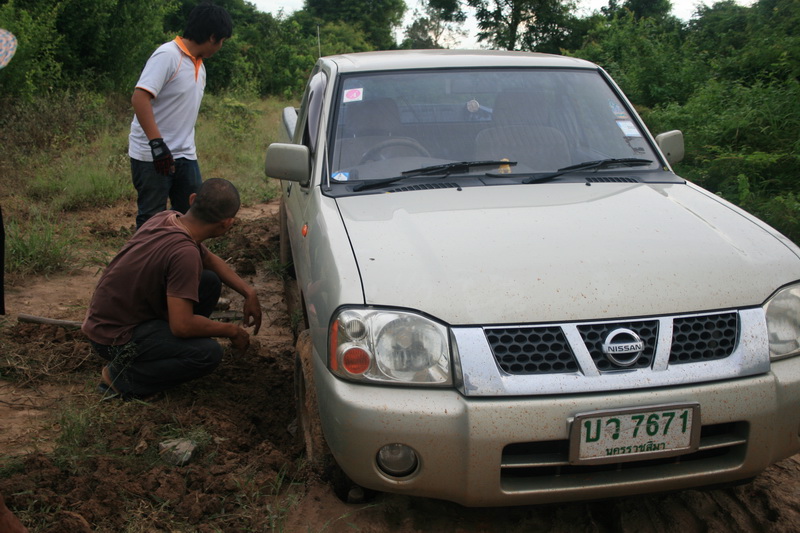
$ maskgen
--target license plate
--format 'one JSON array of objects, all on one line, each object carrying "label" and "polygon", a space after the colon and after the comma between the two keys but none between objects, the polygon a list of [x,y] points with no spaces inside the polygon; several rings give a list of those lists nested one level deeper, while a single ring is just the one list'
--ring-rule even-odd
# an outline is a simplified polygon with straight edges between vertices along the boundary
[{"label": "license plate", "polygon": [[700,434],[700,404],[681,404],[579,414],[572,421],[570,436],[570,464],[591,464],[614,463],[673,456],[697,451]]}]

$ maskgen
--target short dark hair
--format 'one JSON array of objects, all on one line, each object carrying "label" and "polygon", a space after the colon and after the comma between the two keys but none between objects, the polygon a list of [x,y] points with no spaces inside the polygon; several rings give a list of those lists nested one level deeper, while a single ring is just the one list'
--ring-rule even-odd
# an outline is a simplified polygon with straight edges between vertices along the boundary
[{"label": "short dark hair", "polygon": [[234,217],[240,208],[240,197],[238,191],[232,183],[227,180],[219,178],[212,178],[203,182],[190,208],[191,215],[206,223],[213,224]]},{"label": "short dark hair", "polygon": [[193,8],[188,17],[185,28],[182,36],[198,44],[202,44],[206,42],[213,36],[217,41],[231,37],[233,25],[230,15],[226,9],[208,2],[205,2]]}]

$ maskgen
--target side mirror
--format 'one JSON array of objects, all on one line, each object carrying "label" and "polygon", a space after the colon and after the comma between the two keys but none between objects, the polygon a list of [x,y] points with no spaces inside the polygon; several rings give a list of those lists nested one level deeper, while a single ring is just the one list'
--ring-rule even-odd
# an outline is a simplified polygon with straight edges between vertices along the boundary
[{"label": "side mirror", "polygon": [[273,143],[268,146],[266,153],[265,166],[266,176],[274,178],[289,181],[298,182],[302,185],[308,185],[311,175],[311,161],[309,149],[304,145],[285,143]]},{"label": "side mirror", "polygon": [[661,133],[655,137],[656,142],[669,163],[670,165],[678,163],[683,160],[685,153],[684,140],[682,132],[679,130],[672,130],[672,131]]},{"label": "side mirror", "polygon": [[290,143],[293,138],[296,127],[298,115],[298,109],[291,107],[284,107],[282,114],[282,120],[286,137],[285,141]]}]

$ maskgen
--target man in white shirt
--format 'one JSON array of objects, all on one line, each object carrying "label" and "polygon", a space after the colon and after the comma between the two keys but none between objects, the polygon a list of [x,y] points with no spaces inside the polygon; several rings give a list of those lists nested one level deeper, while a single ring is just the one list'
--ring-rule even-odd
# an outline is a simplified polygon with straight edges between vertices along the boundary
[{"label": "man in white shirt", "polygon": [[188,197],[199,189],[202,180],[197,159],[194,130],[206,82],[206,72],[203,59],[212,57],[222,46],[224,41],[232,35],[231,15],[223,8],[207,2],[195,7],[189,15],[183,35],[159,47],[152,55],[144,67],[131,99],[135,114],[131,127],[129,142],[133,185],[138,192],[136,225],[137,229],[154,214],[165,210],[168,198],[172,208],[184,214],[189,209]]}]

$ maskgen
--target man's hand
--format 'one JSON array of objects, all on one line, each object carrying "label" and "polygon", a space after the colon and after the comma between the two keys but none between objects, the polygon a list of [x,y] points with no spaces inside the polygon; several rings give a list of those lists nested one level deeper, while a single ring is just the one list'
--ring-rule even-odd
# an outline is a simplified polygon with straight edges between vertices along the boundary
[{"label": "man's hand", "polygon": [[155,138],[149,141],[153,158],[153,162],[157,173],[167,176],[175,170],[174,159],[168,147],[165,143],[162,138]]},{"label": "man's hand", "polygon": [[249,346],[250,342],[250,336],[245,330],[241,328],[237,328],[238,330],[236,335],[230,338],[232,346],[244,354]]},{"label": "man's hand", "polygon": [[243,312],[243,325],[246,327],[254,326],[253,335],[258,334],[262,321],[262,310],[257,295],[253,292],[245,298]]}]

